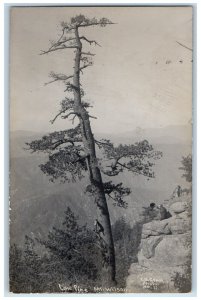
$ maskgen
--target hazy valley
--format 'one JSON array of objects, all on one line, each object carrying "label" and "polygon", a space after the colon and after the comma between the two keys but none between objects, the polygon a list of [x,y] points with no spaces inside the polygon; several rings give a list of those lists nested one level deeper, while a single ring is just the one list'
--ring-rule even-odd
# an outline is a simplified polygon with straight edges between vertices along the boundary
[{"label": "hazy valley", "polygon": [[[92,199],[88,199],[87,195],[83,192],[86,184],[87,178],[80,182],[60,184],[59,182],[51,183],[48,178],[43,174],[38,165],[47,159],[44,154],[31,154],[22,148],[26,148],[25,142],[40,138],[42,134],[32,132],[20,131],[10,133],[10,205],[11,209],[10,214],[11,224],[10,228],[11,242],[23,243],[25,234],[37,236],[45,236],[51,227],[58,224],[62,220],[64,210],[68,205],[79,217],[80,222],[87,223],[91,226],[96,214],[96,210]],[[153,144],[154,148],[163,152],[163,157],[157,161],[154,169],[156,178],[148,180],[143,177],[134,175],[129,171],[115,178],[115,182],[123,182],[126,186],[131,188],[132,192],[127,198],[128,205],[128,209],[114,207],[109,199],[109,205],[112,224],[121,216],[124,215],[127,221],[131,224],[135,223],[139,218],[142,207],[147,205],[151,202],[160,203],[165,199],[169,198],[176,185],[186,186],[186,181],[180,177],[182,173],[179,169],[181,158],[191,152],[191,131],[190,126],[176,127],[144,130],[138,128],[135,132],[128,132],[121,136],[118,134],[111,136],[105,134],[100,137],[110,139],[116,143],[132,143],[146,138],[149,142]],[[98,134],[96,138],[100,138]]]}]

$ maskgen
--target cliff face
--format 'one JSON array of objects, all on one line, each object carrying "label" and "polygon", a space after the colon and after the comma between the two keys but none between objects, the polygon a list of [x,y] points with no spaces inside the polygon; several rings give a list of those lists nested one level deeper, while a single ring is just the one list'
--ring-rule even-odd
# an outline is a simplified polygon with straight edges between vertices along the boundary
[{"label": "cliff face", "polygon": [[[185,285],[186,281],[187,268],[190,269],[191,259],[191,197],[187,195],[165,201],[164,205],[171,214],[170,218],[162,220],[154,220],[143,225],[142,232],[140,249],[138,255],[138,263],[134,263],[130,266],[129,273],[127,280],[127,289],[132,293],[175,293],[182,292],[182,285]],[[183,287],[183,292],[190,292],[191,288],[188,281],[188,288],[187,285]]]}]

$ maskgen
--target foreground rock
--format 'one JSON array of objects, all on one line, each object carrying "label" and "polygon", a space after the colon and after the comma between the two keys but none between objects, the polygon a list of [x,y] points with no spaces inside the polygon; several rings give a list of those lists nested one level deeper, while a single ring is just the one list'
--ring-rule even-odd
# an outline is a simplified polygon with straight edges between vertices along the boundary
[{"label": "foreground rock", "polygon": [[127,284],[126,288],[132,293],[167,293],[190,292],[190,287],[188,288],[186,282],[187,271],[191,259],[191,201],[190,197],[181,197],[170,201],[165,205],[171,213],[172,217],[164,220],[154,220],[143,225],[142,232],[142,238],[140,248],[138,255],[138,263],[131,264],[129,271],[129,275],[127,279]]}]

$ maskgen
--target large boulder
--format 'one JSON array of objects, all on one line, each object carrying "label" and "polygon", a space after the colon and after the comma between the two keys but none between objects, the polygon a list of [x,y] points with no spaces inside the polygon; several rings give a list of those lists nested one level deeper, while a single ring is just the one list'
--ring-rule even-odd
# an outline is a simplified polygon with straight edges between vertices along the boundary
[{"label": "large boulder", "polygon": [[181,215],[172,217],[169,221],[168,226],[170,230],[171,234],[182,234],[186,233],[186,232],[191,230],[191,221],[187,216],[183,214],[182,217],[180,216]]},{"label": "large boulder", "polygon": [[142,239],[146,238],[150,236],[156,236],[170,234],[170,231],[168,225],[169,221],[168,220],[170,219],[164,219],[166,220],[158,221],[160,220],[155,220],[151,222],[144,224],[142,230]]},{"label": "large boulder", "polygon": [[[146,252],[146,248],[141,248],[140,252],[138,254],[138,261],[141,266],[151,269],[161,269],[163,270],[166,266],[171,267],[181,266],[187,263],[189,256],[189,250],[190,250],[186,245],[188,244],[189,238],[189,234],[185,234],[181,240],[181,235],[164,236],[158,243],[154,249],[154,256],[147,257]],[[153,238],[154,237],[149,237],[150,242],[150,244]],[[144,243],[141,244],[144,245]]]},{"label": "large boulder", "polygon": [[142,241],[141,245],[141,249],[138,255],[138,263],[132,264],[129,270],[129,275],[127,279],[126,287],[130,293],[178,293],[178,289],[174,286],[174,279],[177,273],[181,276],[185,276],[186,265],[189,261],[191,254],[191,248],[186,246],[191,235],[187,233],[182,235],[182,240],[180,235],[167,235],[156,237],[152,236]]},{"label": "large boulder", "polygon": [[187,207],[188,207],[188,203],[186,202],[176,201],[178,202],[176,202],[171,205],[170,205],[169,209],[171,214],[178,214],[183,212],[186,211]]}]

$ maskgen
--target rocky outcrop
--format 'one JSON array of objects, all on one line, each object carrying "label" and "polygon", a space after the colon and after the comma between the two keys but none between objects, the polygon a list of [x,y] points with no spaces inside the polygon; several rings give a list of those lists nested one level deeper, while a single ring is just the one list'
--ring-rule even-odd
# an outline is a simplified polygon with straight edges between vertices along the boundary
[{"label": "rocky outcrop", "polygon": [[191,255],[191,218],[190,214],[191,206],[191,198],[185,196],[170,200],[164,204],[172,216],[170,218],[162,220],[154,220],[143,225],[142,232],[140,249],[138,255],[138,263],[134,263],[130,266],[128,279],[126,288],[132,293],[179,293],[178,287],[175,283],[174,279],[176,275],[185,276],[186,271],[186,267],[189,263]]}]

